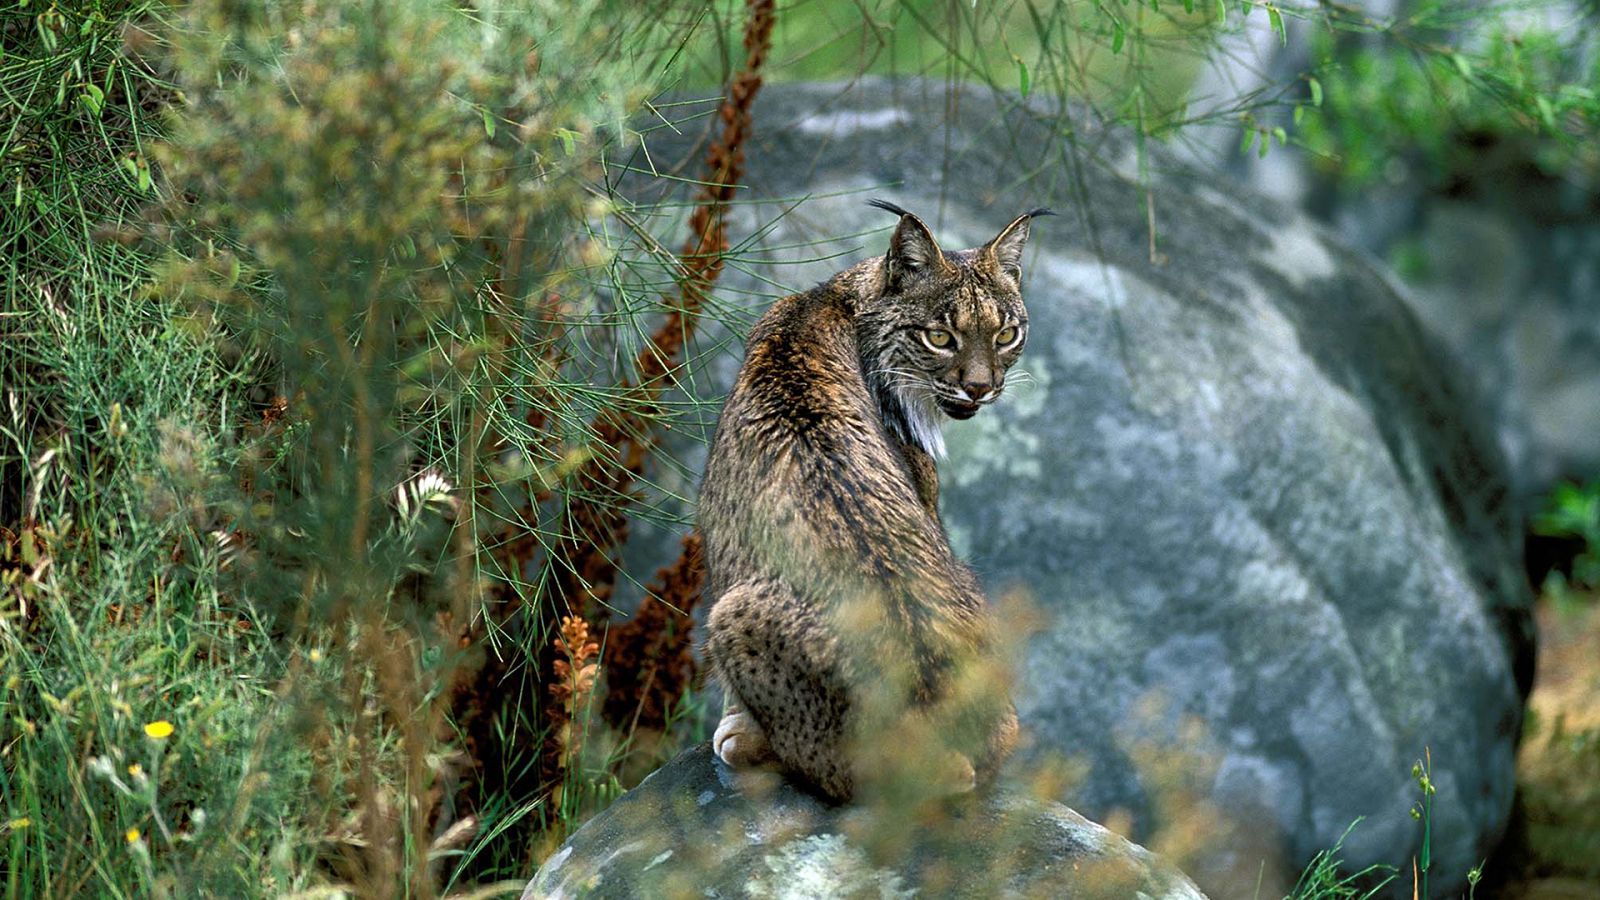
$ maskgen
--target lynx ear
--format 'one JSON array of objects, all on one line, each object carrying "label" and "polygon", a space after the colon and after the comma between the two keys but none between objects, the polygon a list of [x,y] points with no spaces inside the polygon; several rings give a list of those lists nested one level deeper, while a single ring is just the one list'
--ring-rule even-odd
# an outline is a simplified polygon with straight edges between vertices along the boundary
[{"label": "lynx ear", "polygon": [[892,237],[886,259],[888,282],[893,285],[906,275],[944,264],[943,254],[930,230],[918,217],[895,205],[881,200],[868,200],[869,205],[898,214],[900,220]]},{"label": "lynx ear", "polygon": [[1007,226],[983,248],[984,254],[1002,270],[1009,274],[1020,283],[1021,277],[1021,257],[1031,233],[1031,221],[1033,217],[1055,215],[1050,209],[1038,208],[1021,215]]}]

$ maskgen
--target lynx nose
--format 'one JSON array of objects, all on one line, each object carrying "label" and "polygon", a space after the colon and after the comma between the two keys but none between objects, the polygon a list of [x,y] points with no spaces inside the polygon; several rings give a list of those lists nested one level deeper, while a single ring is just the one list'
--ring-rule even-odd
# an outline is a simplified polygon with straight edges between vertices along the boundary
[{"label": "lynx nose", "polygon": [[964,381],[961,385],[962,389],[972,402],[982,402],[991,399],[991,395],[998,394],[1001,384],[984,381]]}]

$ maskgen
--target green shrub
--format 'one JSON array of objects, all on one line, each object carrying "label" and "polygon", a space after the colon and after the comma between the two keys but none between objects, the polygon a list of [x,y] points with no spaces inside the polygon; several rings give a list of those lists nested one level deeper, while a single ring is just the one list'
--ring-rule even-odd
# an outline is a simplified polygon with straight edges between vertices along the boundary
[{"label": "green shrub", "polygon": [[[482,852],[539,798],[472,798],[460,779],[462,739],[447,711],[490,651],[535,668],[554,636],[550,572],[564,560],[544,553],[509,571],[492,555],[505,519],[528,505],[560,510],[591,419],[621,394],[602,373],[552,366],[550,297],[614,275],[613,247],[589,232],[601,155],[650,72],[657,31],[601,4],[534,2],[476,10],[415,0],[358,5],[191,3],[177,14],[147,3],[9,12],[0,79],[22,114],[6,143],[6,402],[6,533],[3,645],[5,874],[10,895],[185,893],[271,896],[338,882],[371,894],[430,894],[469,861],[483,874],[530,872],[531,843]],[[651,297],[631,298],[569,332],[598,349],[659,310]],[[500,730],[537,752],[546,724],[540,694]],[[504,629],[461,650],[471,622]],[[523,602],[515,617],[491,603],[510,595]]]},{"label": "green shrub", "polygon": [[1324,34],[1315,43],[1318,113],[1301,118],[1299,133],[1313,166],[1330,175],[1342,189],[1351,191],[1402,180],[1445,192],[1529,169],[1553,179],[1573,179],[1593,185],[1600,174],[1600,155],[1594,138],[1600,126],[1600,65],[1588,27],[1575,20],[1564,30],[1525,23],[1511,6],[1473,7],[1469,15],[1452,3],[1424,3],[1410,18],[1385,28],[1398,42],[1361,40],[1348,35]]}]

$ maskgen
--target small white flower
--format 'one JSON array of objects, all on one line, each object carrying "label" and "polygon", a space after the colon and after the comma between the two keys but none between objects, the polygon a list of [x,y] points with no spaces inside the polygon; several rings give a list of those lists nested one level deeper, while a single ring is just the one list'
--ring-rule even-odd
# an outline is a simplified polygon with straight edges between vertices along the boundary
[{"label": "small white flower", "polygon": [[441,510],[454,508],[455,498],[451,496],[454,486],[443,474],[433,469],[425,469],[396,489],[396,504],[402,516],[409,518],[420,514],[425,507],[432,506]]},{"label": "small white flower", "polygon": [[209,533],[217,551],[219,561],[218,565],[219,569],[226,569],[240,557],[242,548],[242,542],[238,535],[219,530],[214,530]]},{"label": "small white flower", "polygon": [[91,758],[88,767],[90,773],[101,777],[114,779],[114,767],[112,761],[107,757],[102,755]]}]

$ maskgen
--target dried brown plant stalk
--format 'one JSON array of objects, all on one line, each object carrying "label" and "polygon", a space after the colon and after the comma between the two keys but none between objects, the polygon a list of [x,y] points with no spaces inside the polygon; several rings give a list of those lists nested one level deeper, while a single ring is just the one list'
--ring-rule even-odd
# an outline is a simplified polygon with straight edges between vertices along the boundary
[{"label": "dried brown plant stalk", "polygon": [[595,421],[595,456],[575,475],[580,490],[568,510],[562,555],[572,566],[558,571],[557,592],[573,609],[603,620],[617,576],[616,552],[628,537],[627,507],[649,454],[660,436],[656,426],[662,415],[661,396],[675,384],[673,374],[697,326],[699,314],[723,266],[723,256],[728,248],[724,224],[726,207],[733,198],[744,170],[744,144],[751,129],[751,110],[762,82],[761,71],[770,47],[775,8],[774,0],[748,0],[744,37],[746,62],[730,83],[718,112],[722,130],[705,157],[708,173],[689,222],[691,235],[680,254],[679,297],[667,301],[667,316],[635,358],[636,381],[623,385],[622,394]]},{"label": "dried brown plant stalk", "polygon": [[[574,490],[563,518],[563,538],[548,554],[554,573],[551,595],[557,606],[594,622],[602,621],[617,578],[616,553],[628,537],[627,512],[663,418],[662,396],[669,390],[727,250],[723,216],[743,174],[743,145],[750,131],[750,112],[761,83],[760,73],[770,46],[775,6],[774,0],[749,0],[745,32],[746,62],[729,86],[719,109],[721,132],[708,150],[705,182],[690,220],[690,235],[680,255],[677,296],[664,298],[666,316],[634,361],[634,374],[592,426],[591,456],[569,478]],[[524,798],[533,788],[499,766],[497,718],[516,717],[511,705],[527,702],[538,684],[514,683],[509,658],[487,651],[486,621],[460,627],[459,647],[476,657],[475,664],[459,667],[452,691],[454,716],[484,787]],[[698,540],[693,539],[675,564],[663,570],[661,590],[642,609],[632,646],[655,661],[654,679],[628,691],[641,717],[669,709],[693,676],[688,615],[699,593]],[[553,499],[549,489],[536,492],[502,521],[490,550],[502,575],[486,587],[494,621],[508,624],[528,600],[516,585],[539,550],[531,530],[539,507]],[[570,717],[555,725],[541,751],[538,791],[553,799],[573,741]],[[541,360],[553,371],[561,366],[563,314],[560,297],[547,295],[540,320],[549,328],[541,341]],[[554,691],[574,672],[572,660],[546,646],[536,664],[520,670],[541,677]],[[534,397],[526,418],[532,434],[548,435],[541,405]],[[505,258],[492,289],[516,284],[517,259]],[[478,484],[482,504],[493,507],[498,493],[492,484]],[[514,256],[521,244],[513,240],[507,257]],[[564,634],[562,647],[579,647]]]},{"label": "dried brown plant stalk", "polygon": [[607,688],[602,712],[609,724],[630,731],[638,729],[664,730],[669,714],[694,677],[695,666],[691,642],[693,611],[700,599],[704,572],[701,539],[697,531],[684,536],[682,553],[674,563],[659,570],[636,614],[626,623],[609,631],[604,658]]}]

